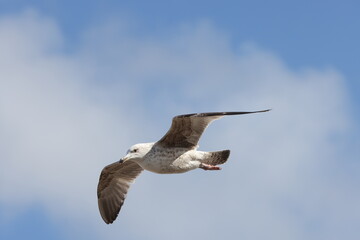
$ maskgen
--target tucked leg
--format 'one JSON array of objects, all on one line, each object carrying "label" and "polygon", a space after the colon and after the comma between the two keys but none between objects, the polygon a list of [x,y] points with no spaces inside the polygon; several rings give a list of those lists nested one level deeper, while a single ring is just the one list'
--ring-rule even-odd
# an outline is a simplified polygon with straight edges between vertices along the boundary
[{"label": "tucked leg", "polygon": [[201,163],[199,167],[200,168],[204,169],[205,170],[221,170],[221,168],[217,166],[207,164],[203,163]]}]

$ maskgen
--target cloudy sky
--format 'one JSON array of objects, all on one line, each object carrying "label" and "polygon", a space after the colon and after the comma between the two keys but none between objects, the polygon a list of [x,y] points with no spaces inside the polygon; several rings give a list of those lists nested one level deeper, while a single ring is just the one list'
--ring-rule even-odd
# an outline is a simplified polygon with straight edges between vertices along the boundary
[{"label": "cloudy sky", "polygon": [[[355,1],[192,1],[52,1],[0,0],[0,239],[7,239],[223,239],[317,239],[359,239],[360,216],[359,163],[360,128],[360,77],[359,58],[360,26],[359,3]],[[181,175],[158,175],[146,172],[141,175],[131,189],[122,211],[114,224],[108,226],[102,221],[97,208],[96,187],[101,168],[123,156],[129,146],[135,143],[156,141],[166,132],[174,115],[207,111],[237,111],[260,110],[272,107],[269,113],[224,118],[213,123],[200,140],[200,150],[232,149],[230,159],[221,171],[208,172],[197,170]]]}]

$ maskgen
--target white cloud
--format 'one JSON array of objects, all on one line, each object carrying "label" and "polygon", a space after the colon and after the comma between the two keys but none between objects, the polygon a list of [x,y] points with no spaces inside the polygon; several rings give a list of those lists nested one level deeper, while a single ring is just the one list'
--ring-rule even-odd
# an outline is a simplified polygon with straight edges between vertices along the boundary
[{"label": "white cloud", "polygon": [[[30,11],[20,15],[0,19],[0,56],[1,68],[0,105],[1,155],[0,184],[1,190],[0,203],[12,209],[25,207],[34,202],[43,204],[53,218],[69,220],[69,225],[83,226],[83,231],[92,231],[96,234],[131,238],[164,239],[204,238],[213,239],[234,237],[248,239],[337,239],[345,234],[347,239],[355,239],[355,222],[359,222],[360,214],[356,207],[359,200],[355,174],[347,178],[334,167],[351,157],[351,153],[338,159],[343,152],[342,141],[353,127],[348,107],[344,78],[334,69],[310,69],[292,70],[274,54],[246,44],[234,49],[225,35],[205,22],[192,27],[184,27],[170,35],[160,37],[136,36],[124,27],[111,24],[93,29],[84,34],[82,46],[74,52],[65,54],[63,36],[53,21]],[[274,108],[270,113],[222,119],[210,126],[201,143],[201,150],[232,149],[232,156],[221,172],[196,171],[182,175],[165,176],[145,173],[136,182],[116,223],[111,226],[104,225],[98,213],[95,193],[99,172],[104,165],[118,159],[128,146],[139,141],[155,141],[169,128],[171,115],[186,112],[228,110],[254,110],[269,107]]]}]

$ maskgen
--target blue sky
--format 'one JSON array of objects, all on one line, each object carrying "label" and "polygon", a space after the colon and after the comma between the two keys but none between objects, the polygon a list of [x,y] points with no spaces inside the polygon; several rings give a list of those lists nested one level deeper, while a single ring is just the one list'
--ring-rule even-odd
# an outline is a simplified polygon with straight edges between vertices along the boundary
[{"label": "blue sky", "polygon": [[[360,72],[358,65],[360,35],[358,29],[360,24],[359,3],[351,1],[180,1],[33,1],[14,1],[0,0],[0,151],[0,239],[69,239],[80,238],[169,239],[200,238],[215,239],[237,236],[244,239],[358,239],[360,193],[358,189],[359,177],[359,117]],[[230,160],[218,173],[195,171],[183,175],[161,176],[149,173],[142,174],[132,188],[117,221],[109,227],[103,223],[97,210],[96,185],[102,167],[120,158],[133,143],[145,141],[156,141],[167,131],[172,116],[191,112],[273,108],[272,112],[262,115],[223,119],[211,124],[200,143],[201,150],[232,149]]]}]

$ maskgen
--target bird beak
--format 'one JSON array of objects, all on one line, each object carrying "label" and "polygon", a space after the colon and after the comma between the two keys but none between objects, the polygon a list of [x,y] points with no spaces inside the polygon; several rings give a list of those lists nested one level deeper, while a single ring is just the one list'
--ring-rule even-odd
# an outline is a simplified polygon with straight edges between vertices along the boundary
[{"label": "bird beak", "polygon": [[123,163],[128,160],[128,155],[125,156],[119,160],[119,163]]}]

